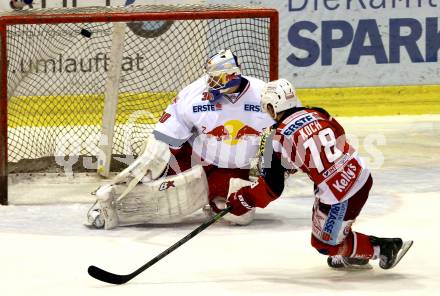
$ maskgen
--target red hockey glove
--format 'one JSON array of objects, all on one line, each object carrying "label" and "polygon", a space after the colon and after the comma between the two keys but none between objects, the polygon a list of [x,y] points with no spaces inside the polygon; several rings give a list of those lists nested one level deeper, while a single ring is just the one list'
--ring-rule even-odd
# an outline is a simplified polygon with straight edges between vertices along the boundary
[{"label": "red hockey glove", "polygon": [[255,207],[253,200],[250,198],[248,198],[249,194],[250,186],[245,186],[235,192],[230,194],[227,201],[226,205],[228,206],[232,206],[230,213],[234,215],[240,216],[246,213],[254,207]]},{"label": "red hockey glove", "polygon": [[243,187],[237,191],[229,195],[227,205],[231,205],[233,207],[231,213],[239,216],[244,214],[250,210],[254,207],[265,208],[269,203],[278,198],[278,195],[273,192],[266,183],[262,177],[259,177],[258,182],[254,182],[252,185]]}]

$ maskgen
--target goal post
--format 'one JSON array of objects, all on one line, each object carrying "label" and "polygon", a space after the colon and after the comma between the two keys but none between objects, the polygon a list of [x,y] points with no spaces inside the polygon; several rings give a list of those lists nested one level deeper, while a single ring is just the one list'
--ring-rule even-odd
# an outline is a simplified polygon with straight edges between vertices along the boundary
[{"label": "goal post", "polygon": [[8,205],[7,191],[8,193],[8,173],[7,169],[8,159],[8,136],[7,132],[8,130],[7,126],[8,122],[7,97],[7,73],[6,50],[6,25],[1,23],[0,24],[0,205]]},{"label": "goal post", "polygon": [[139,154],[146,139],[166,107],[180,90],[203,74],[203,65],[208,57],[223,48],[230,48],[236,53],[242,65],[243,74],[256,77],[266,81],[278,79],[278,12],[274,9],[224,5],[138,5],[140,6],[62,8],[30,10],[0,14],[0,204],[8,204],[8,175],[51,174],[73,177],[77,174],[99,172],[103,175],[121,170]]},{"label": "goal post", "polygon": [[121,70],[123,56],[122,56],[124,45],[126,24],[122,22],[117,22],[114,26],[112,37],[112,47],[110,53],[110,63],[109,76],[106,83],[104,98],[104,103],[102,127],[101,132],[102,134],[99,153],[97,157],[98,164],[97,173],[107,178],[110,172],[110,167],[112,151],[113,136],[117,112],[117,106],[119,91],[119,84],[121,76]]}]

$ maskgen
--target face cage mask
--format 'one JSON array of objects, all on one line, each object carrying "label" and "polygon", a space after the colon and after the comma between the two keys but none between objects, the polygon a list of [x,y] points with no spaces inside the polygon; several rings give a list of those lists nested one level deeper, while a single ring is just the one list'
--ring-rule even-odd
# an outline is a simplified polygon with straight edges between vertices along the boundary
[{"label": "face cage mask", "polygon": [[215,101],[222,97],[223,93],[227,92],[231,88],[238,86],[241,82],[241,74],[233,74],[221,73],[220,75],[212,76],[208,74],[207,87],[208,85],[208,92],[212,95],[213,99],[210,101]]}]

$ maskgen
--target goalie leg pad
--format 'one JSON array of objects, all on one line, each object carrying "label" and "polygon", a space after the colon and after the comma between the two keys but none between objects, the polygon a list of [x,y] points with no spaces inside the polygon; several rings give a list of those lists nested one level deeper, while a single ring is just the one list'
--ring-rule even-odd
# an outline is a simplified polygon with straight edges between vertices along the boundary
[{"label": "goalie leg pad", "polygon": [[[186,216],[202,208],[208,201],[208,185],[205,173],[202,166],[198,165],[191,169],[180,174],[150,182],[137,185],[133,190],[121,199],[115,201],[115,207],[118,219],[119,225],[130,225],[147,223],[156,224],[176,223],[180,221]],[[125,185],[119,185],[117,191],[124,190]]]}]

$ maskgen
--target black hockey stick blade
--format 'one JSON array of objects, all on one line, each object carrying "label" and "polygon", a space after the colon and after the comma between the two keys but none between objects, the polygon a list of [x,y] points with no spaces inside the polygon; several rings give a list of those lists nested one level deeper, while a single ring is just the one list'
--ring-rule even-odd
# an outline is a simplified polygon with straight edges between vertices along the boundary
[{"label": "black hockey stick blade", "polygon": [[228,213],[232,208],[229,206],[223,210],[218,213],[210,219],[202,224],[170,247],[132,273],[125,275],[120,275],[111,273],[93,265],[88,267],[88,274],[92,277],[96,279],[104,282],[113,284],[118,285],[123,284],[127,282],[135,277],[139,274],[153,265],[176,249],[185,243],[205,229],[211,225],[216,222],[222,217]]},{"label": "black hockey stick blade", "polygon": [[105,282],[117,285],[123,284],[130,280],[132,277],[129,275],[120,275],[111,273],[104,270],[98,267],[91,265],[93,266],[89,266],[88,270],[88,274],[94,278],[99,280]]}]

